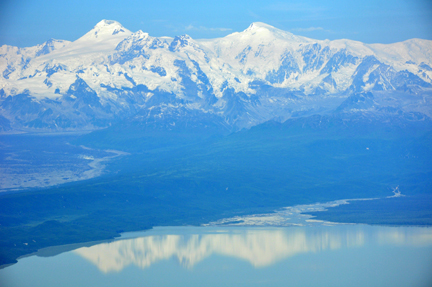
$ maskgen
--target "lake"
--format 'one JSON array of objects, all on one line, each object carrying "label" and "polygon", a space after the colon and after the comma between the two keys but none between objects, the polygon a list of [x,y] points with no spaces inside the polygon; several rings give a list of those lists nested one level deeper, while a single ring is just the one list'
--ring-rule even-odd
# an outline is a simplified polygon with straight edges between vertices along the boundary
[{"label": "lake", "polygon": [[371,226],[365,225],[335,225],[329,226],[323,225],[282,227],[218,226],[192,227],[157,227],[151,230],[140,232],[125,233],[115,240],[84,245],[54,247],[40,250],[37,254],[19,259],[18,263],[0,270],[0,285],[4,287],[11,286],[210,286],[408,286],[432,286],[432,228]]}]

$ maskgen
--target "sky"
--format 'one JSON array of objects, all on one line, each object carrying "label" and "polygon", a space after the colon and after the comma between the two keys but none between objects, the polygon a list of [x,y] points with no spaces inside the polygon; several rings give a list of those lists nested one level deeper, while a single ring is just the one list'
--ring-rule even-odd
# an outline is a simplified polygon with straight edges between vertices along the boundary
[{"label": "sky", "polygon": [[179,1],[167,0],[150,1],[144,0],[99,0],[95,1],[87,0],[0,0],[0,46],[5,44],[22,47],[27,47],[40,44],[52,38],[74,41],[89,31],[102,19],[115,20],[133,32],[140,30],[147,32],[152,36],[174,36],[187,34],[195,39],[223,37],[231,33],[245,30],[252,22],[264,22],[277,28],[314,39],[350,39],[370,43],[393,43],[413,38],[432,39],[432,0],[364,0],[360,1],[344,0],[265,1],[251,0],[208,0],[204,1],[188,0]]}]

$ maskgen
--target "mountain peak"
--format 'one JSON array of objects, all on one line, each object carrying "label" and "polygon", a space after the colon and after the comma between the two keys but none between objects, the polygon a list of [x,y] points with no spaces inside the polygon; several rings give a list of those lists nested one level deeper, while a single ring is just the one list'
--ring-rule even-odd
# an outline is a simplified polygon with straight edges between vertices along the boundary
[{"label": "mountain peak", "polygon": [[177,51],[178,50],[182,47],[193,45],[192,42],[193,40],[189,35],[185,34],[184,35],[178,36],[175,37],[171,43],[169,47],[169,50],[173,52]]},{"label": "mountain peak", "polygon": [[[266,39],[267,41],[272,38],[275,38],[283,40],[287,40],[293,42],[298,42],[300,43],[305,42],[309,42],[310,39],[303,37],[294,35],[290,32],[282,30],[268,24],[260,22],[253,22],[247,29],[239,34],[250,36],[257,37],[261,39]],[[236,33],[231,34],[236,36]]]},{"label": "mountain peak", "polygon": [[127,29],[122,26],[119,22],[111,20],[106,20],[104,19],[96,24],[92,30],[91,30],[81,38],[79,39],[86,40],[95,40],[99,41],[108,37],[115,35],[125,37],[131,34],[131,32]]},{"label": "mountain peak", "polygon": [[293,35],[292,33],[282,30],[268,24],[261,22],[254,22],[243,32],[249,32],[253,33],[260,32],[270,32],[274,34]]},{"label": "mountain peak", "polygon": [[112,20],[108,20],[104,19],[102,20],[95,25],[95,28],[100,28],[114,25],[117,26],[123,27],[119,22]]},{"label": "mountain peak", "polygon": [[254,22],[244,31],[249,31],[256,30],[262,28],[268,29],[269,30],[276,29],[276,28],[272,26],[262,22]]},{"label": "mountain peak", "polygon": [[132,35],[137,37],[140,38],[145,38],[149,37],[149,34],[146,32],[141,31],[143,30],[138,30],[138,31],[132,34]]},{"label": "mountain peak", "polygon": [[65,46],[71,42],[63,40],[57,40],[52,38],[40,45],[40,50],[36,52],[35,56],[37,57],[43,55],[45,55],[59,48],[61,48]]},{"label": "mountain peak", "polygon": [[126,32],[128,30],[122,26],[119,22],[112,20],[105,20],[105,19],[96,24],[96,25],[93,29],[93,31],[95,31],[98,33],[111,34],[113,35]]}]

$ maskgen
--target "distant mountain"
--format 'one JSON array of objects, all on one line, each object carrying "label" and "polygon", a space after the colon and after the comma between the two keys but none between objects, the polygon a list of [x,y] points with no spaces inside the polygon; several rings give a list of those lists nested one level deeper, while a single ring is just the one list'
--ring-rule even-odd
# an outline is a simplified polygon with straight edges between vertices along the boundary
[{"label": "distant mountain", "polygon": [[365,117],[384,115],[397,110],[401,115],[416,114],[413,121],[432,117],[432,41],[417,39],[391,44],[367,44],[350,40],[316,40],[298,36],[263,23],[253,23],[245,30],[217,39],[195,40],[187,35],[174,37],[153,37],[141,31],[133,33],[115,21],[103,20],[86,34],[74,42],[51,40],[35,47],[21,48],[4,45],[0,49],[0,131],[23,130],[44,131],[89,130],[118,126],[169,130],[194,128],[221,133],[248,128],[270,120],[283,122],[288,119],[309,116],[316,114],[350,113]]}]

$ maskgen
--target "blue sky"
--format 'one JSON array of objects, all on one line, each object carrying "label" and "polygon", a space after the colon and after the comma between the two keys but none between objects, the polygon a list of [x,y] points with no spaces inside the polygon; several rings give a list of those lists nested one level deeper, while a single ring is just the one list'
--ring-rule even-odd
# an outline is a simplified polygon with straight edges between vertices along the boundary
[{"label": "blue sky", "polygon": [[131,31],[143,30],[153,36],[173,36],[187,34],[196,39],[222,37],[233,32],[245,30],[252,22],[263,22],[295,34],[317,39],[338,39],[345,38],[370,43],[392,43],[413,38],[432,39],[432,0],[364,0],[360,1],[344,0],[323,1],[311,0],[297,1],[217,0],[197,1],[191,0],[175,1],[169,0],[147,1],[129,0],[119,1],[115,0],[93,1],[77,0],[73,1],[45,0],[0,0],[0,45],[6,44],[24,47],[39,44],[51,38],[73,41],[92,29],[95,24],[103,19],[116,20]]}]

